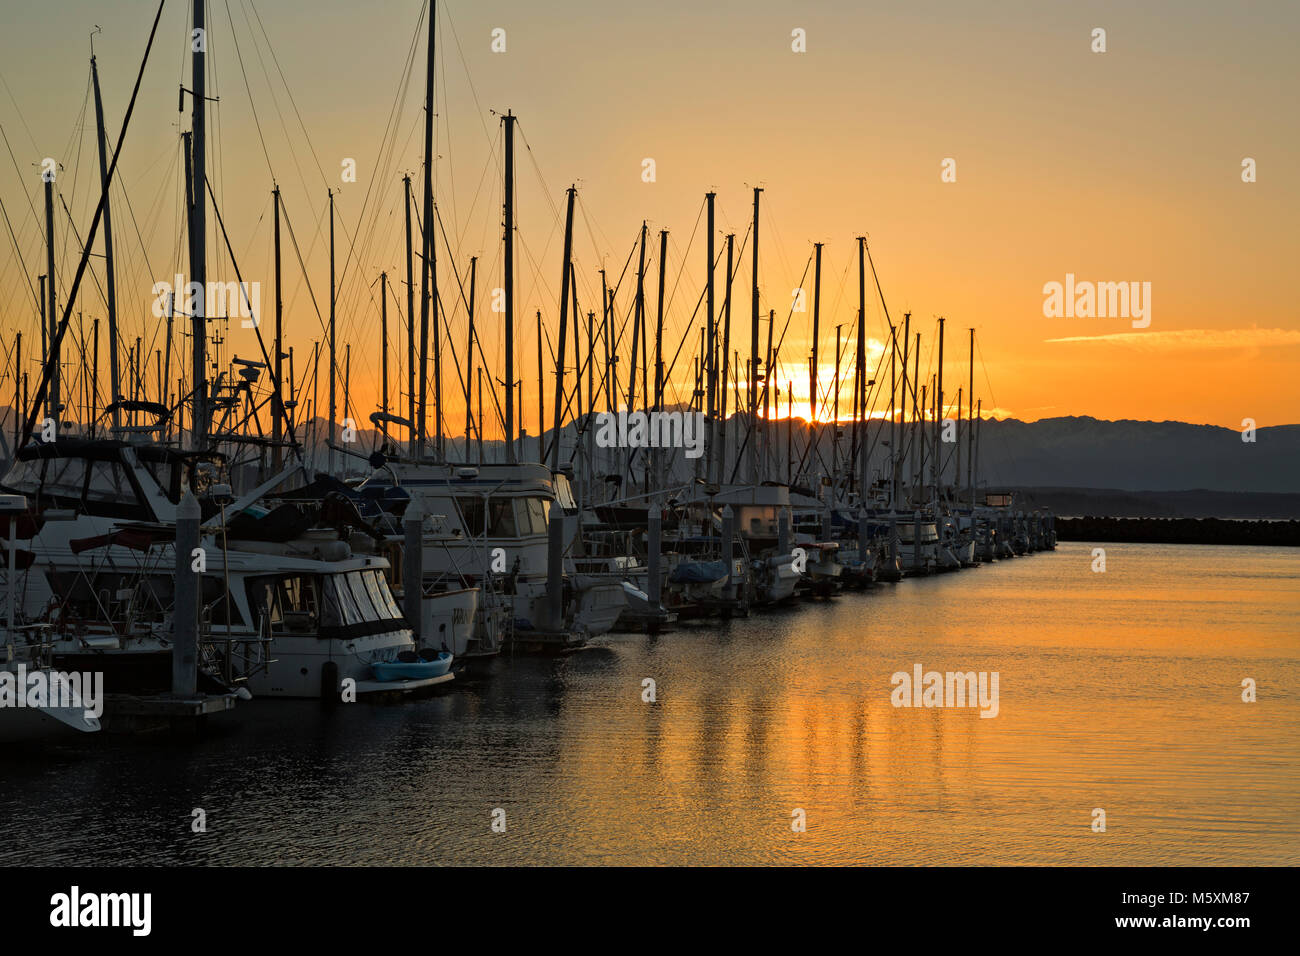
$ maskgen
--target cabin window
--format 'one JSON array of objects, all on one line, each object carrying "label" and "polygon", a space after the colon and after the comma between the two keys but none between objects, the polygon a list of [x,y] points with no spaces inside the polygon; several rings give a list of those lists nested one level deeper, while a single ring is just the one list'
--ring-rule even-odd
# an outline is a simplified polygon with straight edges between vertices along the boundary
[{"label": "cabin window", "polygon": [[60,499],[64,499],[70,503],[79,503],[82,499],[85,480],[85,459],[70,457],[52,459],[47,470],[42,495]]},{"label": "cabin window", "polygon": [[139,499],[123,466],[119,462],[105,461],[94,461],[90,465],[84,498],[85,512],[94,516],[145,519],[152,517],[145,509],[141,509]]},{"label": "cabin window", "polygon": [[319,604],[315,577],[305,575],[291,575],[280,577],[267,577],[254,579],[249,585],[250,602],[256,616],[269,620],[272,633],[301,633],[315,630]]},{"label": "cabin window", "polygon": [[484,498],[466,496],[456,499],[461,512],[463,527],[467,535],[473,537],[481,536],[484,532]]},{"label": "cabin window", "polygon": [[15,460],[3,478],[3,486],[17,493],[30,496],[34,496],[39,492],[42,469],[45,463],[43,459]]},{"label": "cabin window", "polygon": [[517,533],[513,507],[513,500],[509,498],[494,498],[489,500],[488,513],[488,533],[490,537],[515,537]]},{"label": "cabin window", "polygon": [[520,533],[525,535],[532,534],[545,534],[547,530],[547,510],[546,503],[542,498],[528,497],[530,498],[517,499],[519,507],[519,513],[518,517]]}]

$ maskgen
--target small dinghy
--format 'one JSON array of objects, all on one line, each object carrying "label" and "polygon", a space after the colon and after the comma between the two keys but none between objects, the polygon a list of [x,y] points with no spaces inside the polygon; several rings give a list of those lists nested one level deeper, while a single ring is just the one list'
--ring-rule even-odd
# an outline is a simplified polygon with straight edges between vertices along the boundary
[{"label": "small dinghy", "polygon": [[454,656],[448,652],[435,652],[430,649],[423,649],[419,653],[404,651],[399,653],[396,660],[385,662],[372,662],[371,666],[375,679],[383,682],[433,678],[444,675],[449,671]]}]

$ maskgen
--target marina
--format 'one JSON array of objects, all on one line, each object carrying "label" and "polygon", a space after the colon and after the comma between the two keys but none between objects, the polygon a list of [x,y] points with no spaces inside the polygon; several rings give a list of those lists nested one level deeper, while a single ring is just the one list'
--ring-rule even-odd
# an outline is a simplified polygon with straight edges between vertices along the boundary
[{"label": "marina", "polygon": [[[761,314],[761,188],[755,187],[746,235],[726,234],[723,270],[714,191],[704,195],[704,245],[672,280],[699,288],[692,324],[675,344],[665,324],[668,232],[661,229],[657,262],[644,221],[619,279],[599,268],[601,318],[580,311],[574,186],[567,188],[557,313],[537,316],[536,440],[523,427],[526,382],[515,362],[515,114],[501,118],[502,311],[505,372],[487,366],[475,319],[477,261],[439,273],[433,148],[437,6],[426,3],[411,45],[426,44],[422,208],[409,174],[398,177],[405,230],[406,389],[389,374],[402,342],[389,338],[389,274],[380,271],[380,405],[359,429],[351,400],[352,351],[375,343],[338,339],[335,190],[329,190],[329,316],[309,373],[295,374],[293,349],[285,352],[281,226],[294,233],[277,183],[272,190],[272,296],[245,278],[207,171],[207,43],[192,43],[189,89],[182,86],[185,258],[151,289],[153,315],[167,324],[152,380],[138,339],[123,371],[114,282],[112,180],[163,11],[160,4],[122,130],[111,151],[93,56],[100,194],[71,281],[56,282],[55,172],[45,172],[47,296],[39,300],[44,351],[35,383],[12,362],[12,453],[0,485],[8,497],[7,658],[106,675],[106,729],[135,731],[207,721],[249,699],[314,698],[326,705],[432,692],[500,653],[569,653],[616,631],[664,632],[682,621],[744,617],[909,577],[958,570],[1055,549],[1054,516],[986,485],[980,471],[975,329],[969,333],[967,392],[944,390],[944,317],[931,344],[908,312],[895,324],[864,235],[854,239],[858,299],[847,337],[837,325],[834,376],[819,383],[823,244],[814,244],[810,316],[799,289],[778,339],[776,310]],[[103,228],[109,374],[101,389],[96,353],[86,353],[81,296],[99,229]],[[787,329],[811,320],[807,417],[795,419],[791,365],[780,360]],[[751,254],[750,352],[741,363],[742,322],[732,304],[745,246]],[[459,449],[449,432],[447,358],[456,363],[466,427]],[[868,273],[890,341],[873,356],[867,332]],[[254,358],[222,349],[232,318],[256,334]],[[207,38],[205,3],[195,0],[189,14],[194,36]],[[462,375],[454,335],[463,303],[466,364]],[[235,283],[209,279],[210,263],[234,271]],[[673,374],[681,358],[694,364],[693,383]],[[328,405],[318,405],[319,375],[327,377]],[[176,350],[179,380],[161,371]],[[541,346],[554,342],[550,369]]]},{"label": "marina", "polygon": [[[1206,311],[1218,321],[1240,285],[1180,287],[1159,269],[1239,278],[1257,264],[1207,268],[1155,214],[1125,232],[1078,198],[1108,195],[1092,166],[1137,176],[1151,157],[1039,155],[1066,96],[1043,100],[1040,87],[1061,81],[1016,44],[980,54],[1029,107],[987,118],[960,30],[901,11],[819,11],[810,31],[759,3],[746,16],[774,54],[716,11],[577,13],[521,5],[399,0],[375,12],[332,3],[297,12],[259,0],[145,0],[105,17],[74,0],[77,42],[51,40],[46,18],[15,10],[35,48],[57,49],[36,86],[0,65],[0,809],[19,837],[0,842],[0,866],[125,867],[743,866],[1230,867],[1300,865],[1300,572],[1300,425],[1283,425],[1295,330],[1174,327]],[[332,913],[311,878],[283,896],[287,913],[381,929],[389,915]],[[51,927],[77,928],[77,899],[107,907],[117,886],[63,884]],[[390,891],[377,879],[358,901],[404,901],[417,882]],[[1254,221],[1205,217],[1200,226],[1248,234]],[[1196,179],[1185,194],[1214,205],[1223,191]],[[159,891],[159,919],[193,915]],[[927,92],[944,58],[966,64]],[[1116,203],[1140,211],[1161,186]],[[1161,175],[1192,175],[1160,156]]]}]

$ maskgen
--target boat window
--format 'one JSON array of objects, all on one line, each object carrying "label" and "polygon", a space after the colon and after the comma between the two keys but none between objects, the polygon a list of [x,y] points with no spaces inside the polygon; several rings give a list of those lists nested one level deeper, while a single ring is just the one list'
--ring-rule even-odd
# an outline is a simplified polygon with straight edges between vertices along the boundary
[{"label": "boat window", "polygon": [[48,496],[75,500],[79,502],[82,498],[85,479],[85,460],[77,457],[51,459],[42,492]]},{"label": "boat window", "polygon": [[0,483],[17,493],[33,496],[37,494],[40,487],[41,475],[45,460],[41,459],[15,460]]},{"label": "boat window", "polygon": [[462,525],[467,535],[473,537],[481,536],[484,532],[484,499],[480,497],[463,496],[456,499],[462,516]]},{"label": "boat window", "polygon": [[348,585],[351,590],[357,608],[363,621],[371,621],[387,615],[377,615],[368,585],[361,572],[354,571],[346,574]]},{"label": "boat window", "polygon": [[488,533],[490,537],[515,537],[517,533],[514,517],[513,502],[511,498],[494,498],[489,500]]},{"label": "boat window", "polygon": [[285,576],[255,578],[249,585],[250,602],[256,616],[268,619],[273,633],[309,632],[315,630],[319,605],[315,577],[304,575],[289,575]]},{"label": "boat window", "polygon": [[375,610],[377,619],[389,619],[398,618],[402,616],[396,605],[386,581],[379,570],[368,570],[361,573],[369,592],[371,600]]},{"label": "boat window", "polygon": [[143,508],[127,473],[121,463],[109,461],[91,462],[84,498],[87,514],[104,517],[133,518],[146,521],[153,516],[149,510]]},{"label": "boat window", "polygon": [[547,529],[547,510],[546,503],[542,498],[531,497],[518,499],[518,521],[521,534],[545,534]]},{"label": "boat window", "polygon": [[323,616],[323,624],[328,627],[344,627],[360,623],[364,618],[357,604],[345,574],[334,574],[324,578],[325,597]]}]

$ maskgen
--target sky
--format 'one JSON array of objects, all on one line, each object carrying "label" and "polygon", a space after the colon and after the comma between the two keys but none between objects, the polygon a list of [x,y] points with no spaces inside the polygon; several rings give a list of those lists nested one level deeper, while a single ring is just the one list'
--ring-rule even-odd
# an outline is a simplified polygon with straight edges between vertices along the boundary
[{"label": "sky", "polygon": [[[833,376],[836,325],[853,343],[859,286],[855,237],[866,235],[876,275],[865,274],[868,356],[873,363],[906,311],[922,337],[922,380],[935,373],[937,317],[946,317],[944,404],[968,403],[968,328],[976,329],[976,395],[984,412],[1030,420],[1067,415],[1263,426],[1296,422],[1300,374],[1300,306],[1287,284],[1300,252],[1295,37],[1300,11],[1294,3],[741,3],[451,2],[438,4],[435,191],[439,212],[438,278],[450,335],[443,381],[446,430],[465,428],[458,367],[464,370],[469,259],[477,255],[476,319],[491,378],[503,378],[503,316],[488,309],[501,280],[502,111],[518,114],[516,376],[524,385],[524,427],[537,430],[537,310],[553,344],[558,324],[565,188],[578,187],[573,257],[581,312],[600,309],[600,268],[618,285],[615,323],[623,325],[635,299],[636,242],[643,219],[648,231],[645,301],[653,331],[657,306],[659,230],[669,230],[663,361],[674,364],[669,399],[688,399],[703,310],[693,315],[706,275],[704,193],[717,192],[717,252],[730,231],[738,243],[731,344],[749,356],[751,188],[763,187],[760,241],[761,340],[775,311],[782,396],[792,384],[796,414],[808,417],[813,242],[824,243],[819,346],[822,390]],[[360,421],[381,405],[380,272],[389,272],[390,405],[403,404],[405,314],[402,173],[413,174],[419,215],[425,39],[420,0],[290,2],[209,0],[209,174],[241,275],[261,284],[262,332],[272,327],[272,183],[284,196],[285,327],[304,406],[311,393],[310,356],[329,314],[328,195],[336,191],[337,340],[353,415]],[[23,367],[36,379],[36,274],[45,272],[41,159],[57,160],[56,253],[60,309],[98,198],[93,100],[88,99],[92,29],[111,139],[117,137],[157,4],[149,0],[63,1],[0,7],[0,196],[7,218],[0,241],[0,405],[12,396],[15,334],[24,333]],[[122,348],[163,349],[165,321],[151,315],[154,284],[185,272],[180,137],[190,113],[177,113],[177,86],[188,85],[189,2],[167,0],[112,194]],[[1045,285],[1137,282],[1146,317],[1047,315]],[[74,331],[89,344],[93,318],[105,316],[103,259],[95,255],[79,296]],[[212,347],[221,360],[261,357],[254,333],[231,320]],[[209,279],[234,281],[234,267],[209,211]],[[843,415],[850,414],[852,354],[845,345]],[[178,329],[172,340],[174,379],[189,345]],[[156,397],[157,370],[151,357],[145,396]],[[616,349],[627,369],[631,330]],[[1244,160],[1254,160],[1255,182],[1243,182]],[[343,181],[346,161],[355,160],[356,182]]]}]

